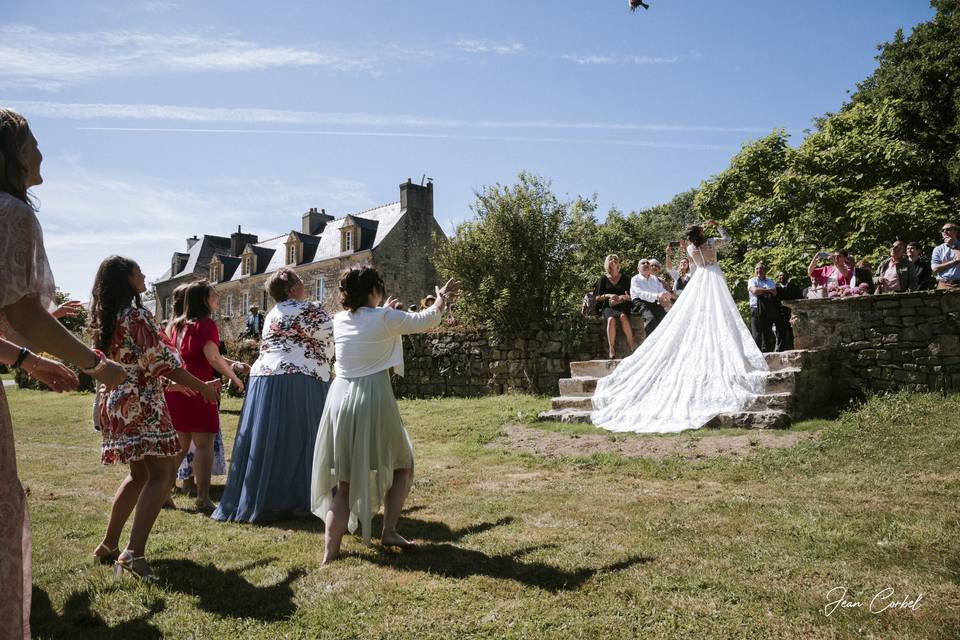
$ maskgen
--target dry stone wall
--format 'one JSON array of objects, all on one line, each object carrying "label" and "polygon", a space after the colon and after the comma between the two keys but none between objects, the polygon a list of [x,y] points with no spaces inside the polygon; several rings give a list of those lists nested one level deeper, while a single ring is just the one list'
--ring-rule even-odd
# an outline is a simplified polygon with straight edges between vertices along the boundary
[{"label": "dry stone wall", "polygon": [[[407,397],[472,396],[499,394],[513,391],[553,395],[558,395],[558,380],[569,376],[569,362],[605,357],[607,352],[604,322],[591,317],[580,342],[575,342],[571,321],[559,320],[529,329],[524,335],[508,341],[499,340],[483,329],[468,329],[457,327],[443,327],[431,333],[404,336],[405,377],[393,376],[397,394]],[[643,324],[639,318],[632,318],[632,327],[639,343],[643,337]],[[629,352],[622,336],[618,335],[618,356],[623,357]]]},{"label": "dry stone wall", "polygon": [[799,349],[813,349],[824,353],[829,363],[829,376],[835,401],[873,391],[908,389],[920,391],[960,389],[960,292],[927,291],[923,292],[815,300],[790,301],[794,318],[795,346]]}]

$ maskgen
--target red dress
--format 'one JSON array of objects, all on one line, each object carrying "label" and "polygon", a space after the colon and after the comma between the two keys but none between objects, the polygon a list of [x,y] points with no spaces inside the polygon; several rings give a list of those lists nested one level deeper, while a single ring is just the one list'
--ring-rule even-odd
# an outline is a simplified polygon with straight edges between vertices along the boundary
[{"label": "red dress", "polygon": [[[172,341],[179,346],[179,352],[186,370],[203,382],[214,380],[217,376],[203,352],[206,342],[212,342],[218,349],[220,340],[217,325],[210,317],[188,323],[172,336]],[[166,399],[175,429],[179,432],[194,432],[215,433],[220,430],[218,407],[205,401],[199,394],[190,397],[174,392],[166,392]]]}]

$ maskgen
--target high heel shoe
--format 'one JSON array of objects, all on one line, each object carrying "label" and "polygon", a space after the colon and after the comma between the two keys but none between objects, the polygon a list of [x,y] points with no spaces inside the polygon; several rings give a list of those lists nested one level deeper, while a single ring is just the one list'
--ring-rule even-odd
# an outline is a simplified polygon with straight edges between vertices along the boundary
[{"label": "high heel shoe", "polygon": [[114,562],[114,575],[119,578],[125,570],[126,571],[141,581],[153,584],[157,583],[159,579],[152,571],[144,556],[136,556],[126,551]]},{"label": "high heel shoe", "polygon": [[93,555],[93,560],[95,564],[106,565],[114,564],[117,560],[120,554],[118,548],[111,549],[102,543],[95,548]]}]

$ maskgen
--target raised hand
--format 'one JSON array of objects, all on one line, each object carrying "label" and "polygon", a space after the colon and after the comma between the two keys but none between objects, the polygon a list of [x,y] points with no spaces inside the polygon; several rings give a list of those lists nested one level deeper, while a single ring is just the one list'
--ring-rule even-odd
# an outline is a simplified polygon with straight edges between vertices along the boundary
[{"label": "raised hand", "polygon": [[83,312],[83,304],[79,301],[71,300],[65,302],[57,307],[58,308],[51,312],[54,318],[74,317]]},{"label": "raised hand", "polygon": [[79,384],[79,378],[72,370],[60,363],[40,356],[34,356],[24,363],[23,369],[27,374],[43,383],[54,391],[59,392],[76,389]]},{"label": "raised hand", "polygon": [[460,284],[453,279],[450,279],[445,283],[443,287],[437,287],[436,290],[437,298],[442,297],[448,300],[451,300],[459,294],[460,290]]},{"label": "raised hand", "polygon": [[397,309],[401,303],[397,298],[393,296],[389,296],[385,302],[383,303],[383,307],[393,309]]}]

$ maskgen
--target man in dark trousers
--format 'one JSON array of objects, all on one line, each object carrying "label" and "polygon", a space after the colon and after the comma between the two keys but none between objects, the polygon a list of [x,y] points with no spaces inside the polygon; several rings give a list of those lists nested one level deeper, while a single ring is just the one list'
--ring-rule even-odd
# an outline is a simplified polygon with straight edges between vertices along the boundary
[{"label": "man in dark trousers", "polygon": [[755,267],[755,276],[749,279],[748,288],[751,313],[751,332],[758,347],[763,352],[772,352],[776,350],[776,343],[773,331],[774,323],[778,320],[780,303],[777,298],[777,284],[771,279],[766,277],[766,266],[762,263],[757,263]]},{"label": "man in dark trousers", "polygon": [[257,305],[253,305],[249,307],[249,313],[246,318],[246,334],[259,341],[263,329],[264,317],[262,313],[260,313]]}]

